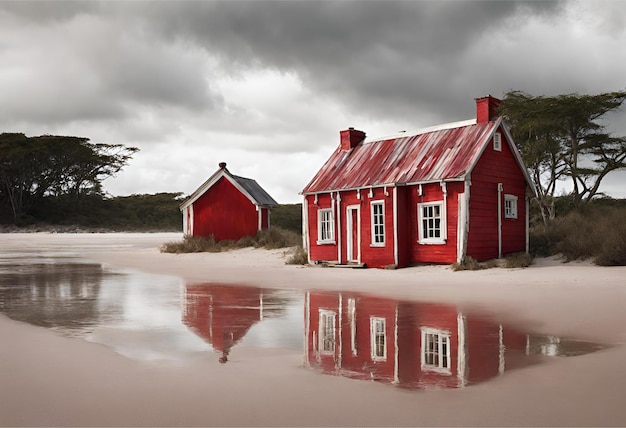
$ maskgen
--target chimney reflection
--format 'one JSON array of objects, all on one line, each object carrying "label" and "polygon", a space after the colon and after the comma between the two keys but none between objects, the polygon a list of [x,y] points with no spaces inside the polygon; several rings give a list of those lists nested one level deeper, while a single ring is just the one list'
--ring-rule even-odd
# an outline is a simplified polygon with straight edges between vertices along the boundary
[{"label": "chimney reflection", "polygon": [[222,355],[217,359],[221,363],[226,363],[232,348],[243,339],[252,326],[266,318],[276,317],[283,313],[289,301],[282,297],[273,295],[272,289],[265,292],[260,288],[227,284],[205,283],[207,284],[187,284],[184,288],[182,322],[192,331],[212,346],[215,351]]},{"label": "chimney reflection", "polygon": [[541,356],[576,355],[602,349],[601,345],[560,339],[555,337],[530,335],[495,322],[483,316],[460,312],[455,305],[433,303],[409,302],[354,293],[320,292],[307,292],[305,300],[304,364],[327,374],[339,375],[357,379],[375,380],[408,388],[457,388],[484,381],[502,375],[505,371],[538,362]]}]

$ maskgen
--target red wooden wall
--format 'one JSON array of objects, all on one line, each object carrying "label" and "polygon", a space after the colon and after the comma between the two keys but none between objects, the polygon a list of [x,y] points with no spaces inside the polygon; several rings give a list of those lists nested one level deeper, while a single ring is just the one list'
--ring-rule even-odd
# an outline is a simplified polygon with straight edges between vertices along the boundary
[{"label": "red wooden wall", "polygon": [[246,235],[255,236],[258,230],[258,213],[255,205],[228,180],[223,177],[193,203],[193,236],[209,236],[213,235],[216,240],[237,240]]},{"label": "red wooden wall", "polygon": [[447,195],[446,202],[447,236],[445,244],[419,244],[418,203],[442,201],[444,197],[442,186],[438,183],[422,185],[422,196],[419,195],[417,186],[407,187],[408,200],[406,213],[410,240],[410,263],[453,263],[457,261],[458,204],[458,194],[464,192],[464,185],[460,182],[451,182],[446,184]]},{"label": "red wooden wall", "polygon": [[[368,189],[362,190],[358,196],[356,190],[340,192],[340,201],[337,200],[337,194],[332,195],[336,198],[333,202],[329,193],[319,195],[315,204],[315,197],[310,195],[306,196],[307,205],[308,225],[311,259],[317,261],[339,261],[347,264],[348,258],[348,225],[347,210],[348,206],[359,206],[360,234],[360,248],[361,262],[366,263],[368,267],[383,267],[395,263],[394,256],[394,229],[393,206],[393,189],[388,187],[386,196],[383,188],[372,189],[371,197]],[[334,208],[335,243],[330,244],[317,244],[318,236],[318,210],[328,208]],[[384,246],[373,245],[372,236],[371,202],[384,201],[385,235],[385,242]],[[339,260],[339,245],[341,245],[341,259]]]},{"label": "red wooden wall", "polygon": [[[481,261],[498,257],[498,183],[503,183],[503,189],[501,197],[502,215],[502,248],[503,254],[525,251],[526,243],[525,219],[526,205],[525,195],[526,189],[525,179],[510,149],[504,133],[502,131],[502,151],[493,150],[493,143],[489,143],[471,174],[470,206],[469,211],[470,222],[467,251],[467,255]],[[504,193],[518,196],[517,205],[518,219],[508,219],[504,217]]]}]

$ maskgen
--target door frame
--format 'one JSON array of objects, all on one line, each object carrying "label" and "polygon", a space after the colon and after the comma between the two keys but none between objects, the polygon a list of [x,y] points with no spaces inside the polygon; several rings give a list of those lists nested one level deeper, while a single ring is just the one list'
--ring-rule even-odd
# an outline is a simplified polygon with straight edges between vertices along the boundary
[{"label": "door frame", "polygon": [[[353,262],[360,263],[361,257],[361,228],[360,205],[348,205],[346,208],[346,259],[348,263]],[[357,252],[356,257],[353,253],[354,247],[353,237],[354,223],[352,214],[356,211],[356,216],[357,222],[356,227],[356,231],[357,243],[356,241]]]}]

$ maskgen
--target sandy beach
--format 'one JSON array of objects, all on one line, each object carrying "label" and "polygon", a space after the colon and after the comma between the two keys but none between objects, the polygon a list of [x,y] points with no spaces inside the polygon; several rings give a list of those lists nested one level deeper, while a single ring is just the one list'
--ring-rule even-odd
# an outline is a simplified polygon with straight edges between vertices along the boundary
[{"label": "sandy beach", "polygon": [[0,425],[5,426],[626,426],[626,371],[622,365],[626,359],[626,267],[599,267],[587,262],[562,263],[558,258],[537,259],[530,268],[454,272],[447,266],[424,266],[393,270],[323,268],[285,265],[284,250],[243,249],[224,253],[163,254],[157,249],[163,242],[181,239],[179,234],[2,234],[0,238],[3,253],[38,247],[64,249],[113,268],[129,268],[151,273],[178,276],[188,283],[218,282],[275,288],[359,291],[398,299],[451,303],[463,308],[477,308],[532,331],[606,344],[606,349],[578,357],[558,358],[510,372],[491,381],[453,390],[408,391],[382,384],[321,375],[304,368],[302,353],[277,349],[239,349],[238,364],[219,365],[213,355],[197,358],[186,366],[132,360],[103,345],[57,335],[52,331],[0,317]]}]

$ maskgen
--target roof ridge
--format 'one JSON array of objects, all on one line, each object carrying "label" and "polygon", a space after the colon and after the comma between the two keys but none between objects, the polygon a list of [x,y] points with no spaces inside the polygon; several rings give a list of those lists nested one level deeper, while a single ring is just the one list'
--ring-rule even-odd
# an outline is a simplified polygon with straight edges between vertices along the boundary
[{"label": "roof ridge", "polygon": [[393,134],[381,137],[377,137],[367,138],[363,141],[363,144],[374,142],[413,136],[444,130],[458,128],[477,124],[476,119],[469,119],[467,120],[447,123],[418,129],[414,131],[408,132],[400,132]]}]

